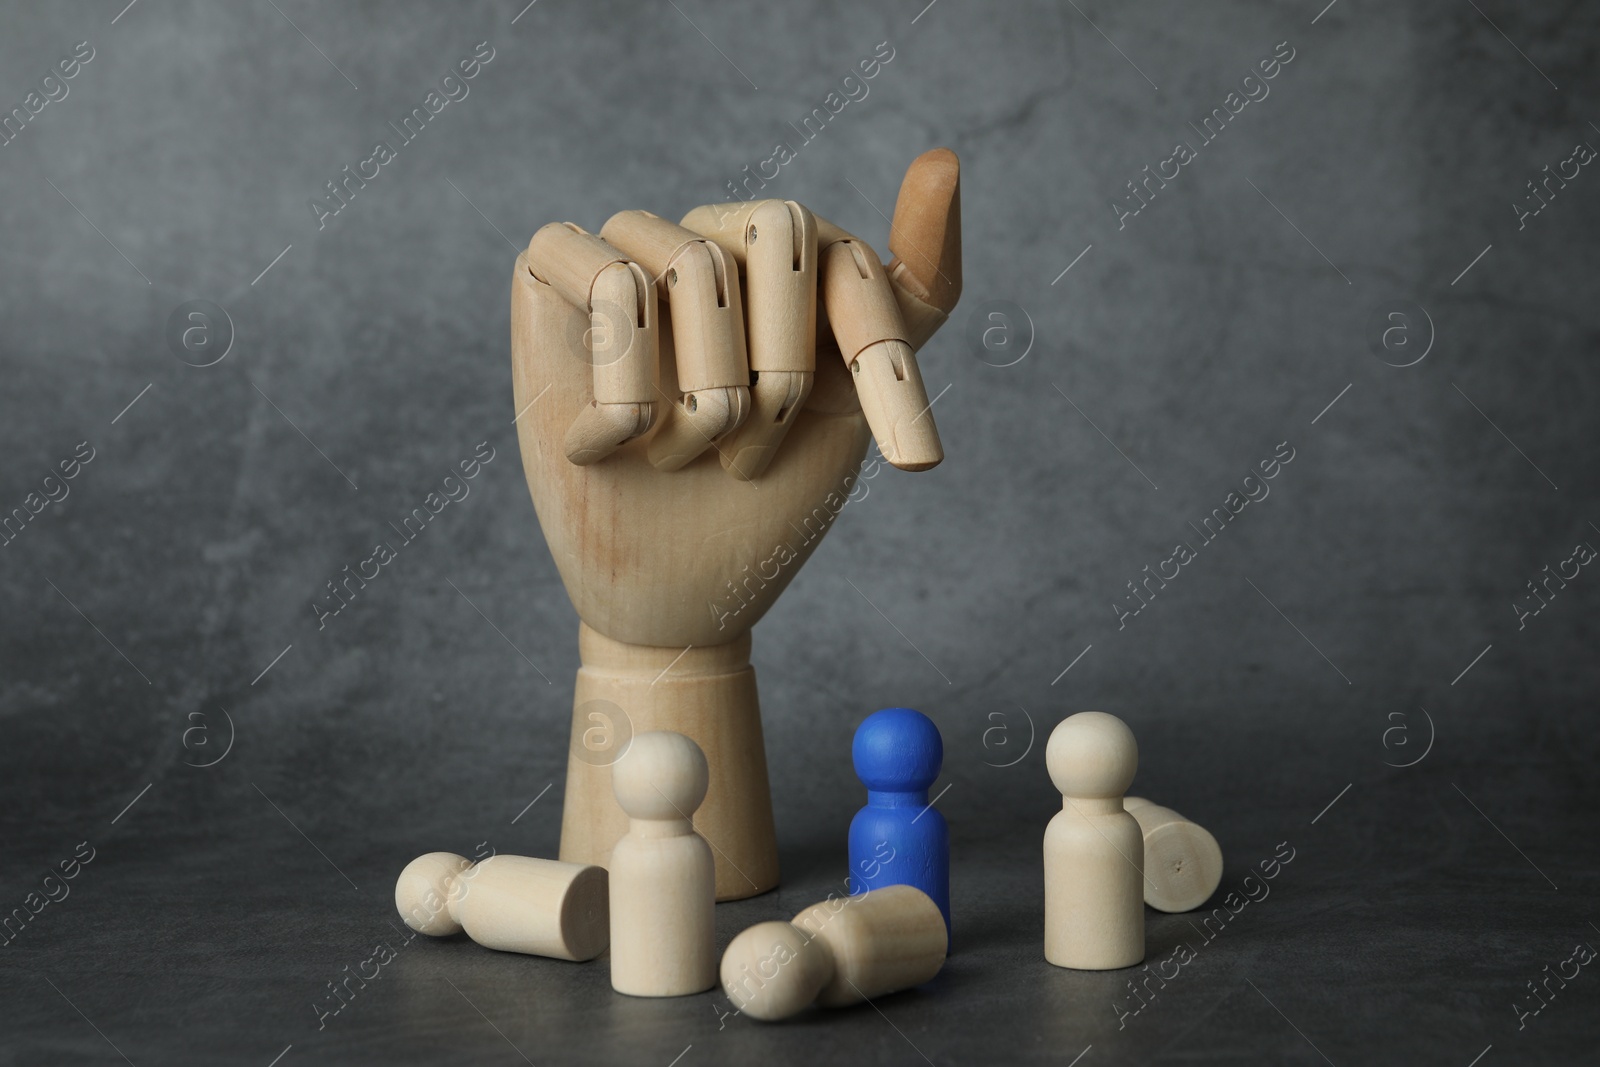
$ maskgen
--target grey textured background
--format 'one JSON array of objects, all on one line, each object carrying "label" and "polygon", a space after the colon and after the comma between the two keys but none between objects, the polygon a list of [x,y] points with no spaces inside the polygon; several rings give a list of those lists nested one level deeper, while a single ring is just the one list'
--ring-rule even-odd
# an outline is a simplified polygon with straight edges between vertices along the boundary
[{"label": "grey textured background", "polygon": [[[1588,568],[1520,632],[1512,605],[1529,580],[1599,535],[1595,464],[1597,176],[1587,168],[1521,231],[1511,206],[1544,167],[1599,139],[1594,6],[1505,2],[1018,4],[573,4],[331,5],[110,2],[6,6],[0,44],[0,107],[10,109],[80,39],[97,55],[0,155],[5,380],[0,505],[8,513],[85,439],[97,457],[1,554],[0,908],[13,909],[85,839],[95,860],[0,954],[0,1063],[434,1063],[1069,1062],[1592,1063],[1600,1016],[1587,969],[1519,1031],[1514,1002],[1595,927],[1595,585]],[[847,763],[853,725],[885,704],[918,706],[942,726],[954,848],[955,955],[927,989],[776,1028],[719,1016],[721,993],[654,1003],[611,995],[604,970],[418,940],[320,1032],[312,1004],[395,930],[390,886],[403,863],[428,849],[555,853],[577,625],[539,533],[515,451],[507,339],[510,248],[551,219],[597,225],[624,206],[678,216],[759,159],[883,40],[896,57],[771,186],[882,246],[898,179],[915,153],[945,143],[963,157],[966,297],[922,359],[949,459],[931,474],[880,473],[754,636],[786,883],[779,893],[719,909],[720,936],[798,910],[843,880],[845,827],[861,796]],[[1229,889],[1287,839],[1297,858],[1143,1013],[1116,1025],[1128,974],[1066,973],[1042,962],[1038,843],[1057,798],[1028,734],[1086,707],[1119,713],[1141,738],[1140,791],[1197,818],[1224,843]],[[498,451],[482,477],[321,633],[308,603],[483,440]],[[320,232],[306,203],[484,39],[496,57],[412,145]],[[1120,632],[1111,603],[1284,440],[1297,456],[1214,544]],[[1109,205],[1285,39],[1297,56],[1227,130],[1121,231]],[[237,334],[227,359],[203,370],[177,361],[163,338],[171,309],[194,297],[225,305]],[[1434,337],[1427,359],[1401,370],[1380,360],[1383,314],[1409,300],[1427,309]],[[1025,309],[1007,320],[1023,361],[999,368],[972,313],[1001,299]],[[1150,916],[1150,959],[1197,938],[1183,917]]]}]

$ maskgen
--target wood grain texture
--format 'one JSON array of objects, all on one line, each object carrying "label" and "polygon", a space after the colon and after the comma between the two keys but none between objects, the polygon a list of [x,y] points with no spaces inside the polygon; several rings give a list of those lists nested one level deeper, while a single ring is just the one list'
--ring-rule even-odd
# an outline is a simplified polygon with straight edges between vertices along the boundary
[{"label": "wood grain texture", "polygon": [[[512,268],[511,323],[514,396],[521,458],[540,527],[582,625],[561,855],[602,863],[623,827],[610,804],[608,758],[585,746],[595,708],[627,728],[683,731],[701,745],[714,771],[701,828],[717,846],[717,892],[724,900],[769,889],[778,878],[765,761],[747,634],[794,578],[847,502],[873,429],[892,464],[923,470],[943,456],[913,349],[947,309],[921,304],[916,331],[904,322],[900,308],[934,297],[918,282],[919,297],[908,297],[868,246],[790,201],[693,210],[679,227],[646,212],[619,212],[605,228],[616,245],[566,222],[541,228]],[[921,159],[907,175],[907,195],[939,197],[919,214],[958,214],[956,186],[917,177]],[[823,323],[818,288],[839,294],[833,324]],[[743,339],[735,330],[740,292],[746,294]],[[834,337],[841,327],[852,351],[847,361]],[[707,650],[738,644],[730,662]],[[820,269],[825,244],[838,267]]]},{"label": "wood grain texture", "polygon": [[716,899],[729,900],[751,896],[777,886],[779,870],[755,673],[749,663],[750,637],[748,632],[729,644],[686,650],[623,644],[581,625],[580,652],[584,665],[578,672],[560,851],[562,860],[610,866],[612,846],[628,828],[628,818],[613,800],[613,771],[634,735],[669,728],[691,739],[708,756],[709,788],[693,819],[696,830],[716,846]]}]

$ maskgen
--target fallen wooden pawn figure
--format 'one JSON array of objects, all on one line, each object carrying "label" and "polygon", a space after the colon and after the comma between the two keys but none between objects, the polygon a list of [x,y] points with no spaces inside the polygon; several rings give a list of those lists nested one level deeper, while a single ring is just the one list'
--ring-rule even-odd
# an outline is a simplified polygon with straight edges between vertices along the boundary
[{"label": "fallen wooden pawn figure", "polygon": [[464,932],[475,942],[487,948],[575,961],[591,960],[604,951],[609,943],[608,874],[602,867],[511,855],[492,855],[476,863],[454,853],[434,852],[415,859],[402,871],[394,891],[397,910],[410,928],[439,938]]},{"label": "fallen wooden pawn figure", "polygon": [[896,884],[859,895],[825,901],[805,909],[791,922],[764,922],[748,928],[733,939],[722,958],[720,973],[725,993],[742,1013],[767,1022],[787,1018],[814,1004],[824,1007],[845,1006],[928,982],[940,971],[946,955],[947,933],[941,909],[921,889]]}]

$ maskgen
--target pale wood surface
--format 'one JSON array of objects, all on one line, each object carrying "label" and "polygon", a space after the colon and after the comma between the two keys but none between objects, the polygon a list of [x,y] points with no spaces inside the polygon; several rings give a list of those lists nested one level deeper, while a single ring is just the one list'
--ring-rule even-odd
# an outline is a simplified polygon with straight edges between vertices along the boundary
[{"label": "pale wood surface", "polygon": [[1051,733],[1045,758],[1052,781],[1063,796],[1063,809],[1050,820],[1044,839],[1045,915],[1045,958],[1052,964],[1076,969],[1103,970],[1133,966],[1144,959],[1143,840],[1138,821],[1124,810],[1122,797],[1136,773],[1138,749],[1132,733],[1119,718],[1100,712],[1083,712],[1066,718]]},{"label": "pale wood surface", "polygon": [[[691,663],[707,649],[740,641],[787,587],[844,506],[873,431],[890,462],[920,471],[943,456],[913,349],[937,326],[959,295],[960,264],[917,257],[890,271],[867,245],[793,203],[775,200],[696,209],[678,226],[644,212],[620,212],[605,227],[625,250],[566,222],[541,228],[517,260],[511,286],[513,375],[521,457],[540,526],[583,628],[564,819],[562,857],[601,863],[622,827],[611,808],[604,764],[577,746],[590,727],[584,707],[609,700],[640,728],[681,730],[701,744],[713,769],[713,790],[699,825],[717,848],[719,897],[747,896],[776,884],[777,872],[758,708],[746,645],[738,663],[698,672]],[[898,205],[891,243],[959,255],[955,156],[937,149],[913,162],[904,188],[928,204]],[[599,639],[643,648],[654,673],[648,679]],[[743,294],[744,337],[731,335]]]},{"label": "pale wood surface", "polygon": [[945,960],[948,936],[941,911],[928,895],[911,886],[895,885],[858,895],[827,900],[802,910],[791,923],[769,922],[750,927],[731,942],[722,959],[720,974],[724,990],[737,1008],[754,1018],[777,1021],[811,1006],[840,1007],[924,983],[938,974]]},{"label": "pale wood surface", "polygon": [[475,943],[491,949],[578,961],[593,959],[605,950],[609,940],[607,871],[601,867],[528,857],[496,854],[474,863],[461,856],[443,852],[423,855],[403,869],[394,891],[397,909],[410,927],[433,937],[465,932]]},{"label": "pale wood surface", "polygon": [[610,866],[612,846],[627,829],[627,817],[612,798],[614,765],[634,734],[670,728],[693,740],[704,752],[714,753],[705,800],[694,814],[695,829],[716,847],[716,899],[738,899],[769,890],[778,883],[779,871],[755,674],[749,663],[750,635],[745,632],[729,644],[685,650],[622,644],[582,625],[579,648],[584,664],[578,672],[560,851],[561,859]]},{"label": "pale wood surface", "polygon": [[1190,911],[1202,905],[1212,896],[1220,882],[1223,870],[1223,858],[1220,846],[1209,831],[1172,810],[1140,797],[1125,797],[1124,807],[1140,825],[1145,853],[1145,903],[1161,912],[1176,913]]},{"label": "pale wood surface", "polygon": [[644,211],[623,211],[613,216],[602,229],[601,238],[636,261],[653,279],[660,297],[668,301],[679,396],[663,393],[663,423],[650,440],[646,453],[653,467],[665,471],[677,471],[745,421],[751,407],[743,306],[737,266],[720,246],[687,229]]},{"label": "pale wood surface", "polygon": [[637,734],[616,767],[613,783],[617,803],[629,817],[629,828],[612,850],[610,872],[611,983],[616,992],[645,997],[672,997],[702,992],[716,984],[717,968],[714,921],[715,873],[711,849],[689,822],[707,792],[707,762],[697,746],[681,734],[660,731]]}]

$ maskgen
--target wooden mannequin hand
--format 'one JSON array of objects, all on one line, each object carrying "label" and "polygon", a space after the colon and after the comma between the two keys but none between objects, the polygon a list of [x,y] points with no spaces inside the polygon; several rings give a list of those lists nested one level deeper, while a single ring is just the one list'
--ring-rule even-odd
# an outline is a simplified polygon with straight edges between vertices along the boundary
[{"label": "wooden mannequin hand", "polygon": [[545,226],[516,261],[512,285],[512,350],[522,459],[538,517],[570,598],[588,628],[626,645],[705,648],[739,639],[764,614],[804,562],[847,499],[871,434],[889,462],[906,469],[927,469],[943,456],[914,352],[943,322],[960,295],[959,165],[953,152],[936,148],[913,161],[902,185],[888,244],[896,258],[885,268],[868,246],[791,202],[771,200],[702,206],[676,225],[643,212],[620,212],[595,237],[568,223]]},{"label": "wooden mannequin hand", "polygon": [[512,283],[512,350],[521,456],[540,524],[581,625],[560,859],[605,866],[629,823],[613,797],[611,770],[638,733],[661,730],[687,735],[707,756],[710,786],[692,823],[716,851],[716,897],[730,900],[765,891],[778,882],[777,853],[749,632],[804,563],[848,498],[871,435],[893,465],[920,471],[940,462],[942,451],[914,352],[943,323],[960,294],[959,167],[954,153],[938,148],[914,160],[902,185],[888,244],[897,257],[886,269],[871,248],[791,201],[768,200],[699,207],[677,225],[639,210],[614,215],[596,237],[568,223],[544,226],[517,260]]}]

